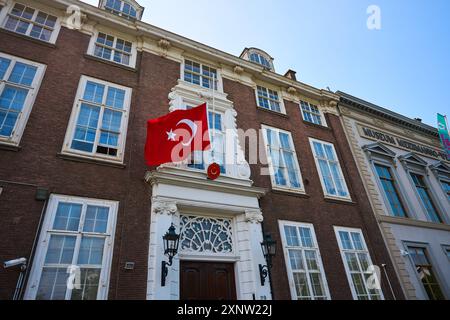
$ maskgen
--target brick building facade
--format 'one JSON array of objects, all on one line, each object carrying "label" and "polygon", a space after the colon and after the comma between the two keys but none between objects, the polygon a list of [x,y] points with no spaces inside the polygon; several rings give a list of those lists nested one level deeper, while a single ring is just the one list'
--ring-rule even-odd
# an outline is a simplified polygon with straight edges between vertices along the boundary
[{"label": "brick building facade", "polygon": [[[239,58],[141,22],[142,8],[134,1],[100,1],[98,9],[76,0],[13,1],[0,0],[0,42],[2,111],[4,119],[0,143],[0,206],[1,226],[0,261],[26,256],[29,261],[21,296],[26,299],[148,299],[210,298],[265,299],[403,299],[404,295],[353,157],[337,109],[339,97],[331,92],[317,89],[297,81],[292,71],[283,76],[275,73],[272,58],[260,49],[247,48]],[[146,166],[143,155],[146,136],[146,120],[161,116],[171,111],[204,103],[217,114],[217,131],[262,130],[263,154],[270,149],[270,176],[261,174],[268,165],[248,164],[252,142],[232,141],[238,162],[224,165],[222,177],[213,182],[206,178],[204,163],[167,165],[156,168]],[[161,264],[164,258],[162,237],[173,222],[181,236],[180,250],[168,272],[166,286],[161,284]],[[264,233],[270,233],[277,243],[270,281],[261,284],[259,266],[266,264],[260,245]],[[18,269],[8,268],[0,271],[0,299],[12,299],[19,274]],[[81,288],[66,289],[67,267],[73,264],[81,266]],[[381,290],[368,288],[366,267],[371,264],[381,266]],[[202,287],[199,283],[209,283],[216,291]],[[81,19],[74,27],[73,12]],[[211,91],[215,76],[218,88]],[[18,108],[21,116],[14,117]]]}]

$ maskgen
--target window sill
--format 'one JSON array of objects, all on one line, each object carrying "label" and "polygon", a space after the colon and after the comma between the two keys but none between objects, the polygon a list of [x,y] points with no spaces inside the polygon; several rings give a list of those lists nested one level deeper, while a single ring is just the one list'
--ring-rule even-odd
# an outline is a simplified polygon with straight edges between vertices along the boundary
[{"label": "window sill", "polygon": [[326,196],[325,195],[324,199],[326,202],[342,204],[351,205],[356,205],[357,203],[352,201],[351,199],[342,198],[338,198]]},{"label": "window sill", "polygon": [[303,120],[303,123],[308,126],[319,128],[326,130],[332,131],[331,130],[331,128],[327,126],[317,124]]},{"label": "window sill", "polygon": [[123,169],[126,168],[126,164],[120,163],[115,163],[111,161],[100,159],[94,158],[90,158],[83,156],[71,154],[62,153],[58,153],[57,156],[58,157],[65,160],[77,162],[93,164],[106,166]]},{"label": "window sill", "polygon": [[268,112],[268,113],[277,115],[285,118],[289,118],[290,117],[286,114],[279,112],[268,109],[262,108],[264,107],[257,106],[257,109],[261,111]]},{"label": "window sill", "polygon": [[132,72],[137,72],[137,69],[135,68],[124,65],[107,60],[96,57],[89,54],[84,54],[84,58],[98,62],[99,62],[112,66],[116,67]]},{"label": "window sill", "polygon": [[292,196],[302,198],[310,198],[310,195],[309,195],[302,191],[298,191],[290,189],[272,188],[271,191],[272,193],[282,195]]},{"label": "window sill", "polygon": [[7,144],[5,143],[0,142],[0,150],[9,151],[17,152],[21,150],[22,147],[18,145]]},{"label": "window sill", "polygon": [[0,33],[2,33],[17,37],[22,39],[26,40],[51,48],[56,48],[56,45],[52,43],[37,39],[34,38],[26,35],[21,34],[11,31],[7,30],[3,28],[0,28]]}]

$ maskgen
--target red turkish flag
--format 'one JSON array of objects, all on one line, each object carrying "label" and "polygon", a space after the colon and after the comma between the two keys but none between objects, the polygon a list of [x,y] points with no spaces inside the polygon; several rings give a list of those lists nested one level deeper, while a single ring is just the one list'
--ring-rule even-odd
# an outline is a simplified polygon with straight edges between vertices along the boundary
[{"label": "red turkish flag", "polygon": [[145,158],[148,166],[154,166],[171,162],[179,162],[184,160],[195,150],[208,150],[210,147],[210,142],[208,128],[208,116],[206,103],[188,110],[177,110],[159,118],[147,120],[147,136],[145,148]]}]

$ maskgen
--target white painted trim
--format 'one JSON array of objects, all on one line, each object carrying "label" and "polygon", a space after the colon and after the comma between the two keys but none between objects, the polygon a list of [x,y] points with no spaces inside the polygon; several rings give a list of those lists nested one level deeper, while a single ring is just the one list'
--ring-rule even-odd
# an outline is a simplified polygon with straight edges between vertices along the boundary
[{"label": "white painted trim", "polygon": [[[351,291],[354,300],[358,300],[357,294],[352,280],[350,271],[345,259],[344,251],[339,234],[339,231],[342,231],[350,233],[352,232],[360,234],[365,253],[367,254],[368,258],[369,265],[373,265],[370,253],[367,247],[365,239],[363,233],[361,229],[345,227],[333,226],[336,238],[340,252],[342,262],[344,266]],[[365,288],[368,294],[369,300],[372,300],[368,290],[365,282],[364,281]],[[382,300],[384,300],[384,294],[381,288],[379,291]],[[357,250],[351,250],[354,251],[359,251]],[[362,279],[365,281],[365,278]],[[364,272],[363,270],[360,271]],[[381,278],[380,281],[381,284]]]},{"label": "white painted trim", "polygon": [[0,18],[2,18],[1,23],[1,27],[6,30],[12,32],[16,33],[15,31],[12,31],[5,28],[8,16],[11,11],[16,3],[29,7],[35,10],[33,16],[30,20],[34,22],[39,12],[40,12],[54,16],[57,18],[53,29],[51,35],[50,39],[51,40],[47,41],[29,36],[32,28],[33,22],[29,25],[26,33],[24,34],[18,33],[17,34],[26,36],[33,39],[47,43],[55,44],[57,40],[61,27],[61,19],[58,13],[53,13],[53,10],[48,10],[48,8],[36,2],[29,3],[29,1],[22,1],[17,1],[11,2],[4,7],[1,14]]},{"label": "white painted trim", "polygon": [[[305,187],[303,181],[301,170],[299,164],[297,155],[294,141],[292,137],[291,132],[281,129],[269,126],[263,124],[261,125],[263,132],[263,136],[266,155],[268,162],[272,185],[272,189],[276,190],[280,190],[298,193],[305,193]],[[294,188],[290,187],[290,183],[289,176],[286,167],[286,181],[289,185],[285,187],[277,185],[275,178],[275,174],[270,154],[267,149],[268,145],[267,130],[269,129],[278,133],[286,133],[289,137],[294,159],[294,163],[298,170],[298,178],[301,188]],[[282,156],[282,160],[285,164],[284,156]]]},{"label": "white painted trim", "polygon": [[[15,87],[28,89],[28,93],[24,103],[23,108],[17,120],[11,136],[9,137],[0,136],[0,144],[4,144],[18,146],[20,142],[31,112],[43,78],[46,69],[46,65],[38,63],[0,52],[0,57],[2,57],[11,60],[10,64],[3,78],[7,80],[11,73],[16,62],[19,62],[30,65],[37,68],[36,73],[31,86],[18,85],[12,82],[11,85]],[[10,82],[0,79],[0,94],[2,93],[4,88]]]},{"label": "white painted trim", "polygon": [[[295,247],[302,250],[315,250],[317,257],[318,264],[320,273],[321,276],[325,294],[328,300],[332,299],[331,298],[325,272],[323,265],[322,259],[319,246],[315,232],[313,224],[300,222],[288,221],[282,220],[278,220],[279,228],[282,242],[283,250],[285,261],[286,269],[288,276],[292,300],[297,300],[298,298],[296,291],[295,282],[293,276],[293,272],[291,268],[288,249],[287,244],[286,235],[284,230],[284,226],[294,226],[298,229],[300,227],[308,228],[311,232],[312,237],[314,242],[314,247],[310,248],[301,246]],[[308,279],[308,283],[309,289],[311,293],[312,298],[314,299],[314,295],[310,284],[310,280]],[[308,277],[309,274],[305,264],[305,272]],[[302,262],[306,264],[306,260]],[[301,241],[300,237],[298,241]]]},{"label": "white painted trim", "polygon": [[[72,155],[116,163],[123,163],[129,118],[132,90],[133,89],[113,83],[82,75],[80,79],[74,103],[61,152],[64,154]],[[75,130],[82,99],[86,85],[88,81],[91,81],[105,86],[105,90],[104,90],[101,110],[99,117],[94,146],[92,153],[76,150],[70,147]],[[102,120],[104,102],[106,98],[108,86],[109,87],[117,88],[125,91],[125,94],[121,125],[119,139],[117,150],[117,156],[112,156],[97,154],[95,148],[97,145],[100,137],[99,130]]]},{"label": "white painted trim", "polygon": [[217,77],[216,79],[217,83],[217,90],[214,90],[215,94],[219,93],[223,93],[223,81],[222,76],[221,69],[213,63],[207,62],[199,58],[187,56],[183,56],[183,60],[180,64],[180,81],[181,81],[196,88],[201,88],[210,92],[212,92],[212,88],[203,87],[202,82],[203,77],[200,75],[200,83],[199,85],[189,82],[184,80],[185,66],[185,61],[188,60],[198,64],[200,64],[200,74],[203,74],[202,73],[204,65],[209,68],[215,69]]},{"label": "white painted trim", "polygon": [[[319,126],[328,127],[323,111],[319,105],[312,103],[305,99],[301,98],[300,97],[298,104],[299,108],[302,118],[305,122],[311,123]],[[312,104],[314,106],[318,109],[320,118],[322,123],[321,124],[317,124],[313,122],[306,120],[303,112],[304,110],[302,109],[301,102],[307,103],[309,106],[310,108]]]},{"label": "white painted trim", "polygon": [[[258,82],[254,85],[255,99],[257,107],[262,109],[267,110],[285,115],[287,114],[284,102],[284,100],[281,94],[282,90],[279,89],[281,88],[276,88],[271,85],[261,84]],[[280,106],[280,111],[272,110],[273,109],[268,109],[264,107],[259,104],[258,86],[259,86],[267,90],[271,90],[277,93],[278,101],[278,102]]]},{"label": "white painted trim", "polygon": [[[351,197],[350,192],[348,188],[346,180],[341,167],[341,163],[335,148],[333,144],[322,140],[316,139],[310,137],[309,140],[312,153],[315,161],[316,167],[320,180],[325,198],[326,198],[351,201]],[[336,155],[336,160],[338,164],[339,172],[342,177],[344,186],[347,193],[349,195],[344,197],[337,195],[328,194],[322,174],[318,160],[313,143],[313,142],[317,142],[324,145],[328,145],[332,147],[335,157]],[[334,178],[333,179],[333,183],[335,183]],[[336,191],[337,193],[337,186]]]},{"label": "white painted trim", "polygon": [[[48,205],[42,227],[40,233],[39,240],[30,275],[24,297],[25,300],[34,300],[38,291],[40,278],[49,243],[50,232],[56,213],[59,202],[68,202],[82,204],[82,217],[80,217],[80,226],[85,214],[87,205],[99,205],[109,207],[107,232],[104,234],[105,242],[101,272],[97,297],[98,300],[106,300],[108,296],[109,286],[109,282],[114,246],[114,242],[119,202],[115,201],[76,197],[77,196],[70,196],[51,194],[49,200]],[[81,231],[75,232],[57,231],[50,234],[65,234],[80,237],[77,243],[81,242]],[[77,248],[74,251],[73,262],[78,253]]]},{"label": "white painted trim", "polygon": [[[96,58],[111,62],[123,66],[132,68],[136,68],[137,52],[137,42],[133,37],[120,35],[107,28],[100,26],[96,27],[96,28],[92,36],[91,36],[87,51],[87,54],[92,56]],[[98,36],[99,33],[103,33],[109,36],[114,37],[114,41],[113,46],[111,49],[111,57],[109,60],[95,55],[95,47]],[[114,61],[114,57],[115,47],[118,39],[130,42],[132,45],[130,56],[130,61],[129,65],[128,65]]]}]

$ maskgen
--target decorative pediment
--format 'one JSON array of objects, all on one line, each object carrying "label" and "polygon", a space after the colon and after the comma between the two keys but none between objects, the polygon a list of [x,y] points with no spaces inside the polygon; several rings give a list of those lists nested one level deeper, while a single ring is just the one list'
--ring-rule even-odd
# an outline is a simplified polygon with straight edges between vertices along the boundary
[{"label": "decorative pediment", "polygon": [[431,170],[435,172],[443,174],[450,175],[450,166],[445,163],[441,161],[438,162],[434,164],[429,166],[430,170]]},{"label": "decorative pediment", "polygon": [[363,146],[364,147],[362,149],[366,152],[371,154],[375,154],[391,158],[395,158],[396,154],[382,143],[377,142],[375,143],[370,144]]},{"label": "decorative pediment", "polygon": [[403,163],[411,164],[414,165],[422,167],[426,167],[428,164],[427,162],[421,159],[421,157],[420,157],[414,153],[413,154],[412,152],[405,155],[399,157],[399,160]]}]

